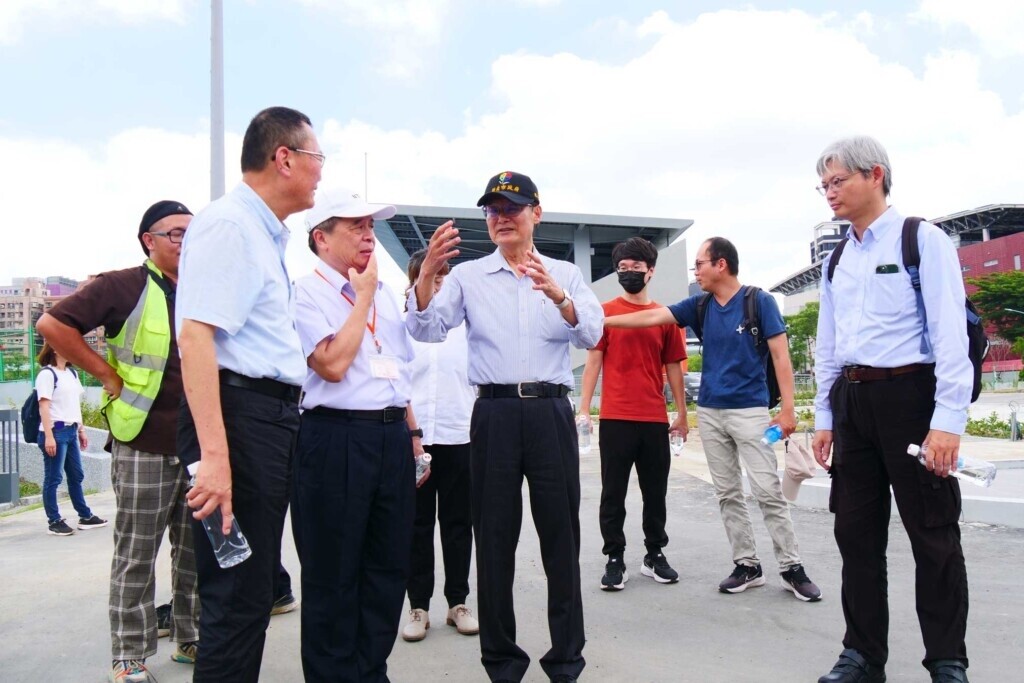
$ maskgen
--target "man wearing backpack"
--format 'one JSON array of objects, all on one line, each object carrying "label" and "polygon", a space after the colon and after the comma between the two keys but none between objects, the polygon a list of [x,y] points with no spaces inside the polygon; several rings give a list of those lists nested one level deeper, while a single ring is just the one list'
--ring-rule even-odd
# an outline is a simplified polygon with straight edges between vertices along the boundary
[{"label": "man wearing backpack", "polygon": [[[170,624],[171,640],[178,644],[171,659],[189,664],[196,660],[199,610],[190,513],[186,504],[187,477],[176,456],[176,433],[182,385],[179,357],[174,333],[174,299],[182,240],[193,214],[179,201],[159,201],[144,212],[137,235],[147,260],[140,266],[100,274],[85,287],[59,303],[38,321],[38,330],[59,354],[99,379],[110,401],[104,410],[111,432],[111,476],[117,504],[110,586],[109,613],[112,644],[112,666],[109,679],[118,683],[150,681],[144,660],[157,653],[158,621],[154,605],[155,565],[164,530],[168,530],[172,551],[173,617]],[[108,349],[106,361],[85,343],[82,335],[103,325]]]},{"label": "man wearing backpack", "polygon": [[[740,285],[738,278],[738,255],[734,245],[725,238],[713,237],[701,244],[694,267],[696,281],[707,294],[693,296],[674,305],[604,319],[606,327],[647,327],[669,323],[701,329],[704,348],[702,379],[697,402],[698,427],[733,555],[734,571],[718,585],[721,593],[740,593],[751,587],[764,586],[765,580],[755,546],[752,526],[743,491],[741,465],[745,468],[774,547],[784,587],[802,601],[816,602],[822,597],[819,589],[807,576],[801,561],[788,505],[782,493],[774,450],[761,442],[766,427],[778,423],[786,437],[795,430],[794,383],[784,322],[772,295]],[[764,356],[771,357],[781,396],[782,410],[775,419],[769,418],[769,395]]]},{"label": "man wearing backpack", "polygon": [[[973,374],[965,322],[965,293],[957,253],[947,234],[929,223],[920,223],[915,234],[919,254],[919,294],[914,288],[903,258],[911,244],[903,244],[903,217],[886,204],[893,178],[885,149],[871,137],[855,137],[831,143],[817,161],[820,189],[836,217],[850,221],[853,226],[841,252],[838,246],[822,268],[833,277],[822,277],[816,353],[816,430],[813,447],[816,459],[825,469],[834,443],[830,507],[835,516],[834,534],[842,557],[842,602],[846,625],[843,651],[831,672],[819,678],[819,683],[852,683],[885,681],[888,626],[886,551],[890,513],[890,484],[916,561],[916,595],[919,620],[926,651],[923,662],[934,682],[967,682],[965,636],[968,607],[968,587],[958,524],[961,497],[958,482],[948,476],[954,468],[972,394]],[[928,445],[926,468],[906,453],[908,444]]]}]

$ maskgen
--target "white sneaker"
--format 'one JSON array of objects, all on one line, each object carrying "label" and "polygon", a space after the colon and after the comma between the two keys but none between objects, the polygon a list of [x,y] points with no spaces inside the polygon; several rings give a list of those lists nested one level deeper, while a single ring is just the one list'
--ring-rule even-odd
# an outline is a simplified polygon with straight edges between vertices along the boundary
[{"label": "white sneaker", "polygon": [[479,625],[477,619],[473,617],[471,612],[463,603],[455,606],[448,611],[446,621],[447,625],[456,627],[457,631],[461,634],[466,635],[475,635],[479,633]]},{"label": "white sneaker", "polygon": [[430,627],[429,615],[427,611],[422,609],[411,609],[409,613],[409,621],[402,631],[402,639],[408,642],[415,642],[423,640],[427,636],[427,631]]}]

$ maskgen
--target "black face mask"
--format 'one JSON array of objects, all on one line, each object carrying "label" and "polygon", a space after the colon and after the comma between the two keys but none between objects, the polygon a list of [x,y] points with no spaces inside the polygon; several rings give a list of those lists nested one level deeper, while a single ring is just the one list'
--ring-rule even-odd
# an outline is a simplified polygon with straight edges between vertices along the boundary
[{"label": "black face mask", "polygon": [[618,273],[618,281],[625,291],[631,294],[636,294],[643,290],[646,285],[645,278],[646,272],[625,271],[627,272]]}]

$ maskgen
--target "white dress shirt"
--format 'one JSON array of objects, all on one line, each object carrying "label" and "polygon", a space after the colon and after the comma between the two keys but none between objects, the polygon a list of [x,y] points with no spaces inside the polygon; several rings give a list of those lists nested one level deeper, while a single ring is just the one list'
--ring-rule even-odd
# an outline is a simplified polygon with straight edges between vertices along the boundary
[{"label": "white dress shirt", "polygon": [[[378,282],[378,287],[366,321],[372,325],[376,310],[375,334],[380,344],[380,355],[369,330],[365,328],[361,344],[354,359],[340,382],[328,382],[311,369],[307,369],[300,408],[307,409],[322,406],[337,409],[362,410],[377,410],[392,406],[406,407],[411,396],[408,363],[413,359],[411,345],[394,293],[382,282]],[[296,281],[296,326],[306,359],[321,341],[335,336],[354,309],[355,292],[348,280],[324,262],[319,260],[316,271]],[[371,368],[370,357],[379,355],[395,357],[399,371],[397,379],[374,377]]]},{"label": "white dress shirt", "polygon": [[427,445],[456,445],[469,443],[471,415],[476,394],[468,379],[468,348],[464,325],[450,330],[446,340],[441,343],[425,343],[412,341],[415,356],[410,365],[412,392],[412,404],[418,427],[423,430],[422,444]]},{"label": "white dress shirt", "polygon": [[[918,312],[916,295],[902,261],[902,229],[904,218],[890,207],[865,230],[863,242],[852,232],[831,281],[826,277],[832,254],[823,262],[815,366],[817,385],[815,428],[831,430],[834,422],[828,393],[844,366],[855,365],[889,368],[918,363],[936,363],[936,393],[931,428],[956,434],[964,433],[973,385],[973,368],[969,358],[966,328],[965,292],[957,253],[947,234],[933,225],[922,221],[918,233],[920,260],[919,275],[931,349],[924,353],[920,350],[924,324]],[[898,266],[898,272],[880,273],[877,268],[892,265]]]},{"label": "white dress shirt", "polygon": [[603,309],[575,264],[536,254],[550,275],[573,299],[577,322],[576,326],[569,325],[551,300],[543,292],[533,289],[534,281],[526,276],[518,277],[497,248],[491,255],[457,265],[446,278],[444,285],[424,311],[417,311],[415,288],[409,291],[407,323],[413,337],[419,341],[436,342],[444,340],[448,331],[466,322],[468,343],[470,350],[468,377],[472,385],[505,384],[539,381],[574,386],[569,354],[569,344],[582,349],[593,348],[600,340],[603,330]]}]

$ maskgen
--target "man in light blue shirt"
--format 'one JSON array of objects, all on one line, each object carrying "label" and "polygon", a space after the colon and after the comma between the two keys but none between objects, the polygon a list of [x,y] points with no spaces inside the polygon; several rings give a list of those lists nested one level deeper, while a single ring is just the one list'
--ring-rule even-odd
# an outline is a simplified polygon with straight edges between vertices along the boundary
[{"label": "man in light blue shirt", "polygon": [[524,474],[530,487],[530,500],[548,582],[551,648],[539,661],[551,681],[574,682],[586,664],[583,658],[584,632],[579,569],[579,456],[573,411],[567,396],[574,382],[569,360],[569,344],[585,350],[596,345],[602,334],[603,310],[576,265],[540,255],[534,248],[533,235],[542,215],[537,187],[528,176],[510,171],[492,177],[477,205],[483,207],[490,238],[498,247],[491,255],[455,267],[435,297],[434,278],[448,260],[457,255],[458,231],[449,221],[432,235],[417,283],[409,295],[407,325],[415,340],[441,342],[450,328],[466,323],[469,352],[468,379],[480,391],[471,418],[471,505],[476,543],[482,662],[491,681],[520,681],[529,666],[529,657],[516,643],[515,617],[512,602],[516,548],[522,521],[522,483]]},{"label": "man in light blue shirt", "polygon": [[[926,651],[924,662],[935,682],[967,682],[965,636],[968,607],[967,580],[958,524],[961,498],[958,482],[948,476],[955,463],[973,386],[973,370],[968,354],[964,288],[956,250],[946,234],[931,224],[921,223],[916,233],[920,257],[920,289],[924,318],[902,256],[903,217],[886,203],[893,179],[886,150],[872,137],[853,137],[830,144],[817,161],[820,189],[835,217],[852,222],[850,234],[823,264],[816,352],[816,430],[813,447],[816,458],[832,477],[830,508],[835,514],[835,537],[843,559],[842,603],[846,624],[843,652],[831,672],[819,678],[819,683],[858,683],[885,680],[888,626],[886,555],[891,487],[915,557],[918,615]],[[909,444],[927,444],[927,468],[906,453]]]},{"label": "man in light blue shirt", "polygon": [[[292,289],[283,258],[290,231],[282,222],[287,216],[311,207],[324,160],[308,117],[294,110],[275,106],[256,115],[246,131],[242,149],[242,184],[198,214],[190,225],[182,247],[176,305],[176,322],[187,408],[181,411],[178,436],[178,455],[184,464],[200,461],[195,485],[186,496],[197,517],[193,529],[201,605],[200,647],[193,681],[257,681],[279,567],[281,538],[288,499],[291,459],[299,422],[297,399],[306,368],[300,341],[292,320]],[[220,568],[200,521],[219,508],[227,533],[235,516],[252,550],[252,557],[230,569]]]},{"label": "man in light blue shirt", "polygon": [[301,645],[303,671],[307,681],[342,681],[387,682],[387,658],[396,639],[408,575],[415,508],[415,456],[425,453],[410,405],[411,391],[409,363],[414,357],[396,297],[378,277],[375,249],[374,221],[393,217],[394,206],[368,204],[351,191],[322,192],[306,218],[309,247],[320,258],[313,272],[297,281],[296,322],[308,368],[304,384],[302,424],[297,450],[292,503],[292,525],[302,569],[303,607]]}]

